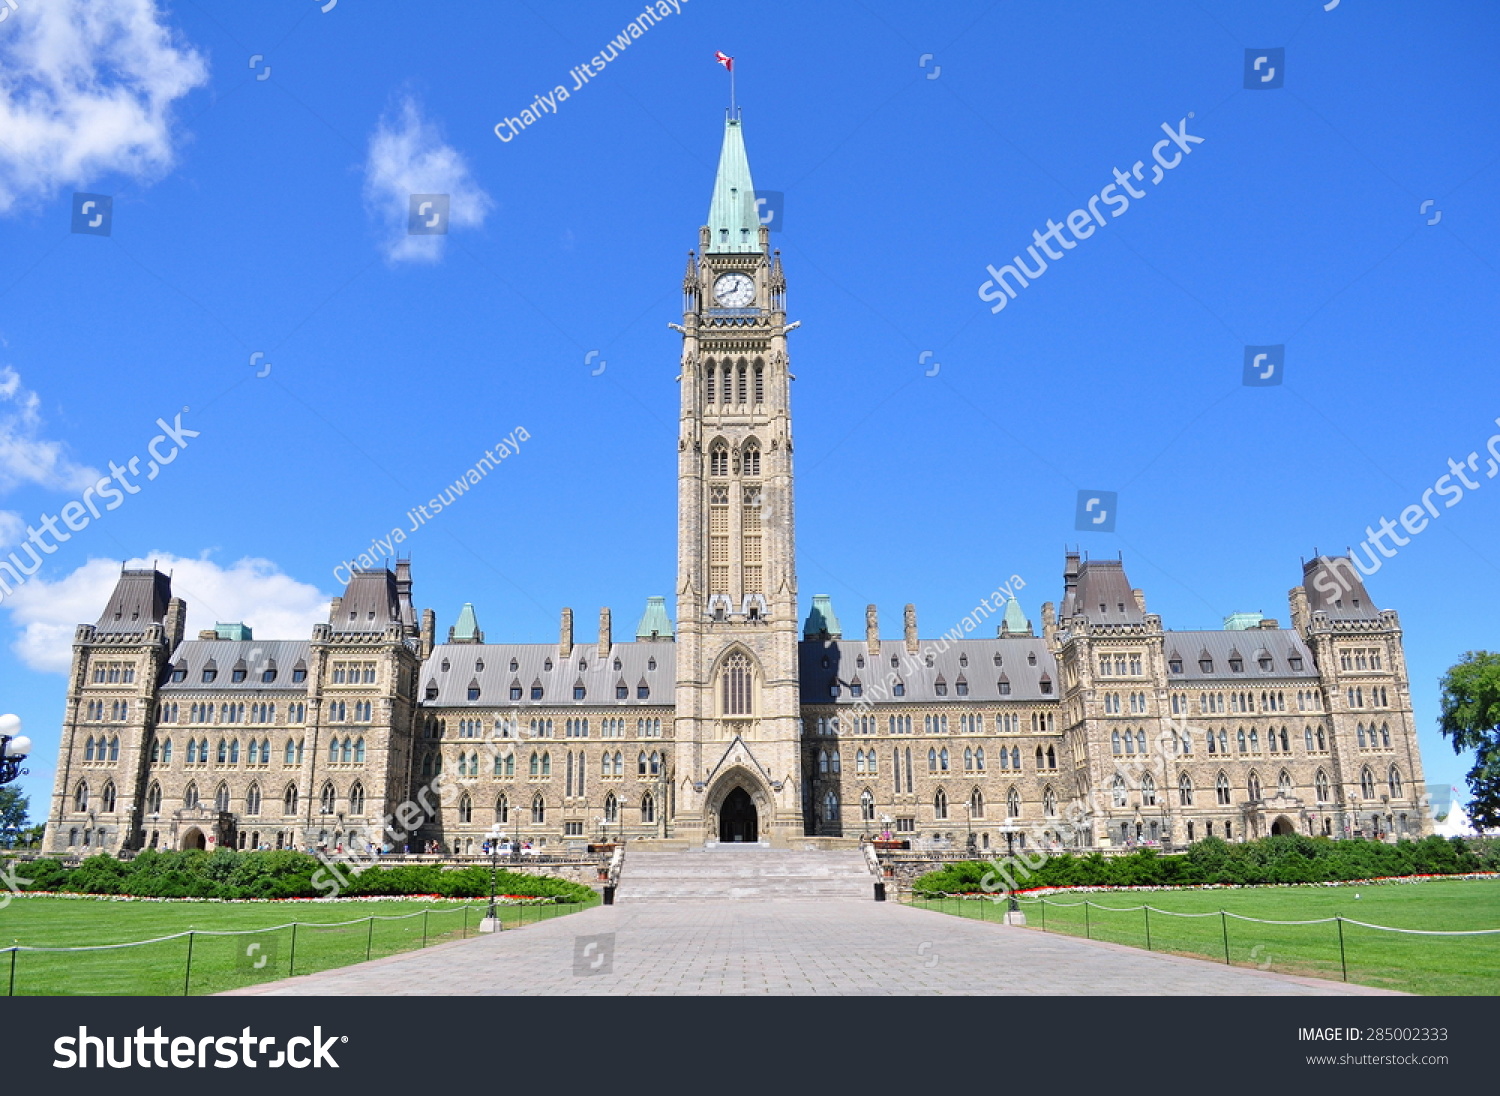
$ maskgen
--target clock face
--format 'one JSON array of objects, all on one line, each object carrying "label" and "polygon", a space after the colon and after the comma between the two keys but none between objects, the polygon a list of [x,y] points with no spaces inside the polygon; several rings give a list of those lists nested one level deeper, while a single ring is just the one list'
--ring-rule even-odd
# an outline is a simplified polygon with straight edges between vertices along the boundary
[{"label": "clock face", "polygon": [[750,277],[742,273],[728,273],[719,277],[714,284],[714,295],[717,302],[725,307],[745,307],[753,301],[755,293],[754,283]]}]

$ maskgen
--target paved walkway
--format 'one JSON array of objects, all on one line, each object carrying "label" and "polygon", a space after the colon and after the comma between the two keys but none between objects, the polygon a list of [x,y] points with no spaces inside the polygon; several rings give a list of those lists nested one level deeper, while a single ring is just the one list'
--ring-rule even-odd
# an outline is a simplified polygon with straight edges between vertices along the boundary
[{"label": "paved walkway", "polygon": [[237,991],[245,995],[1135,995],[1290,996],[1379,995],[1386,991],[1187,959],[873,901],[705,901],[600,907],[519,929]]}]

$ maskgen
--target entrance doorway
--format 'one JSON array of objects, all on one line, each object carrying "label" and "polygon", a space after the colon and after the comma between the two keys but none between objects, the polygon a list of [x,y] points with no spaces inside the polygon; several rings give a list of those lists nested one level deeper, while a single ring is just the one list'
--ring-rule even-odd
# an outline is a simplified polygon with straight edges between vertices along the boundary
[{"label": "entrance doorway", "polygon": [[187,830],[182,839],[181,848],[185,850],[197,849],[198,850],[206,850],[206,839],[201,829],[197,827],[192,827]]},{"label": "entrance doorway", "polygon": [[751,797],[743,787],[736,787],[725,799],[719,813],[720,821],[720,831],[719,840],[724,843],[752,843],[758,841],[758,814]]},{"label": "entrance doorway", "polygon": [[1273,835],[1288,835],[1296,833],[1293,823],[1284,815],[1277,818],[1273,824],[1271,831]]}]

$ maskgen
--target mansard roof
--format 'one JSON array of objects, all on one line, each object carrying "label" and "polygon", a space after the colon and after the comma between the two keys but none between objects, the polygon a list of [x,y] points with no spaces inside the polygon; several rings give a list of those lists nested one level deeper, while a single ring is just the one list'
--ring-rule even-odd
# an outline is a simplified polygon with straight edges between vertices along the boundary
[{"label": "mansard roof", "polygon": [[150,624],[164,621],[171,596],[171,579],[156,569],[122,570],[109,600],[96,626],[102,632],[118,634],[142,633]]},{"label": "mansard roof", "polygon": [[[421,667],[419,701],[423,707],[554,707],[566,705],[581,707],[668,707],[675,702],[675,644],[642,641],[615,643],[609,655],[600,659],[595,644],[577,644],[567,658],[559,658],[557,644],[438,644]],[[626,699],[616,699],[616,683],[623,676],[624,680],[644,681],[651,687],[648,699],[638,699],[634,688]],[[510,700],[510,689],[517,680],[542,685],[543,698],[532,701],[528,685],[520,700]],[[477,680],[481,699],[468,700],[468,687]],[[438,686],[438,697],[428,700],[425,692],[431,682]],[[581,683],[586,691],[584,700],[574,700],[574,687]]]},{"label": "mansard roof", "polygon": [[382,632],[391,624],[404,624],[395,574],[386,569],[353,572],[337,611],[331,613],[330,625],[335,633]]},{"label": "mansard roof", "polygon": [[[1000,638],[955,640],[945,639],[921,641],[919,653],[910,655],[903,642],[882,642],[879,655],[871,657],[867,642],[850,640],[805,640],[799,644],[801,703],[849,705],[871,700],[876,703],[959,702],[979,703],[1055,701],[1059,696],[1055,684],[1052,693],[1043,693],[1041,684],[1044,678],[1055,683],[1058,669],[1042,637],[1012,636]],[[969,686],[967,695],[960,697],[951,689],[940,697],[935,686],[940,682],[955,682],[962,677]],[[905,686],[904,696],[896,697],[890,691],[891,674]],[[862,684],[862,698],[853,698],[848,687],[857,677]],[[998,686],[1002,678],[1012,687],[1008,694],[1002,694]],[[842,686],[838,698],[831,696],[830,687],[835,682]],[[959,661],[965,655],[970,663],[967,672]],[[993,660],[996,654],[1002,659],[997,667]],[[930,650],[933,665],[925,664]]]},{"label": "mansard roof", "polygon": [[[162,693],[306,693],[307,682],[293,684],[291,670],[305,667],[310,644],[306,641],[186,640],[172,654],[161,689]],[[227,668],[245,668],[246,680],[235,684]],[[171,682],[171,669],[186,668],[188,672],[183,682]],[[202,672],[206,667],[219,671],[215,680],[209,684],[202,681]],[[277,669],[277,679],[272,683],[262,682],[261,675],[267,669]]]},{"label": "mansard roof", "polygon": [[1304,576],[1303,585],[1311,612],[1325,612],[1331,619],[1378,620],[1379,611],[1364,587],[1360,571],[1355,567],[1350,556],[1329,557],[1319,556],[1303,564]]},{"label": "mansard roof", "polygon": [[[1256,629],[1249,630],[1167,631],[1164,639],[1169,659],[1182,657],[1183,673],[1168,673],[1168,684],[1188,682],[1195,684],[1211,682],[1217,685],[1253,683],[1264,680],[1293,678],[1317,680],[1318,672],[1311,654],[1298,632],[1292,629]],[[1238,643],[1247,642],[1250,637],[1254,637],[1256,647],[1265,651],[1273,662],[1271,670],[1261,670],[1258,657],[1244,658],[1239,654]],[[1230,658],[1242,659],[1243,672],[1230,672]],[[1212,670],[1205,671],[1198,664],[1203,658],[1212,661]],[[1292,669],[1290,660],[1295,657],[1301,659],[1301,669]],[[1187,651],[1197,651],[1192,656],[1182,656]]]},{"label": "mansard roof", "polygon": [[1071,615],[1087,617],[1091,622],[1100,624],[1143,623],[1144,614],[1136,603],[1133,591],[1120,560],[1085,560],[1080,565],[1076,587],[1070,608]]}]

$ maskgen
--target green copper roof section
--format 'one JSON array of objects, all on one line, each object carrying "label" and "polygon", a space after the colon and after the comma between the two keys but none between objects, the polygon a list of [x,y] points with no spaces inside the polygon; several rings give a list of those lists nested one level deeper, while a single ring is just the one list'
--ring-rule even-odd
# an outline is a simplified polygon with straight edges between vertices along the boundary
[{"label": "green copper roof section", "polygon": [[636,640],[665,640],[674,638],[673,626],[668,616],[664,596],[653,596],[648,598],[647,606],[637,628]]},{"label": "green copper roof section", "polygon": [[1262,614],[1257,612],[1238,612],[1227,615],[1224,619],[1224,630],[1249,630],[1257,627],[1264,618]]},{"label": "green copper roof section", "polygon": [[252,627],[240,622],[234,622],[230,623],[216,622],[214,630],[219,640],[234,640],[238,641],[253,640]]},{"label": "green copper roof section", "polygon": [[1029,623],[1022,610],[1016,598],[1012,596],[1007,601],[1001,626],[1012,634],[1029,633]]},{"label": "green copper roof section", "polygon": [[472,603],[464,603],[455,625],[451,639],[455,641],[470,642],[481,642],[477,616]]},{"label": "green copper roof section", "polygon": [[825,594],[814,594],[812,606],[804,624],[804,639],[835,638],[842,638],[841,627],[832,605],[830,596]]},{"label": "green copper roof section", "polygon": [[754,192],[739,119],[726,120],[726,127],[709,215],[710,242],[706,253],[751,253],[759,251],[759,226]]}]

